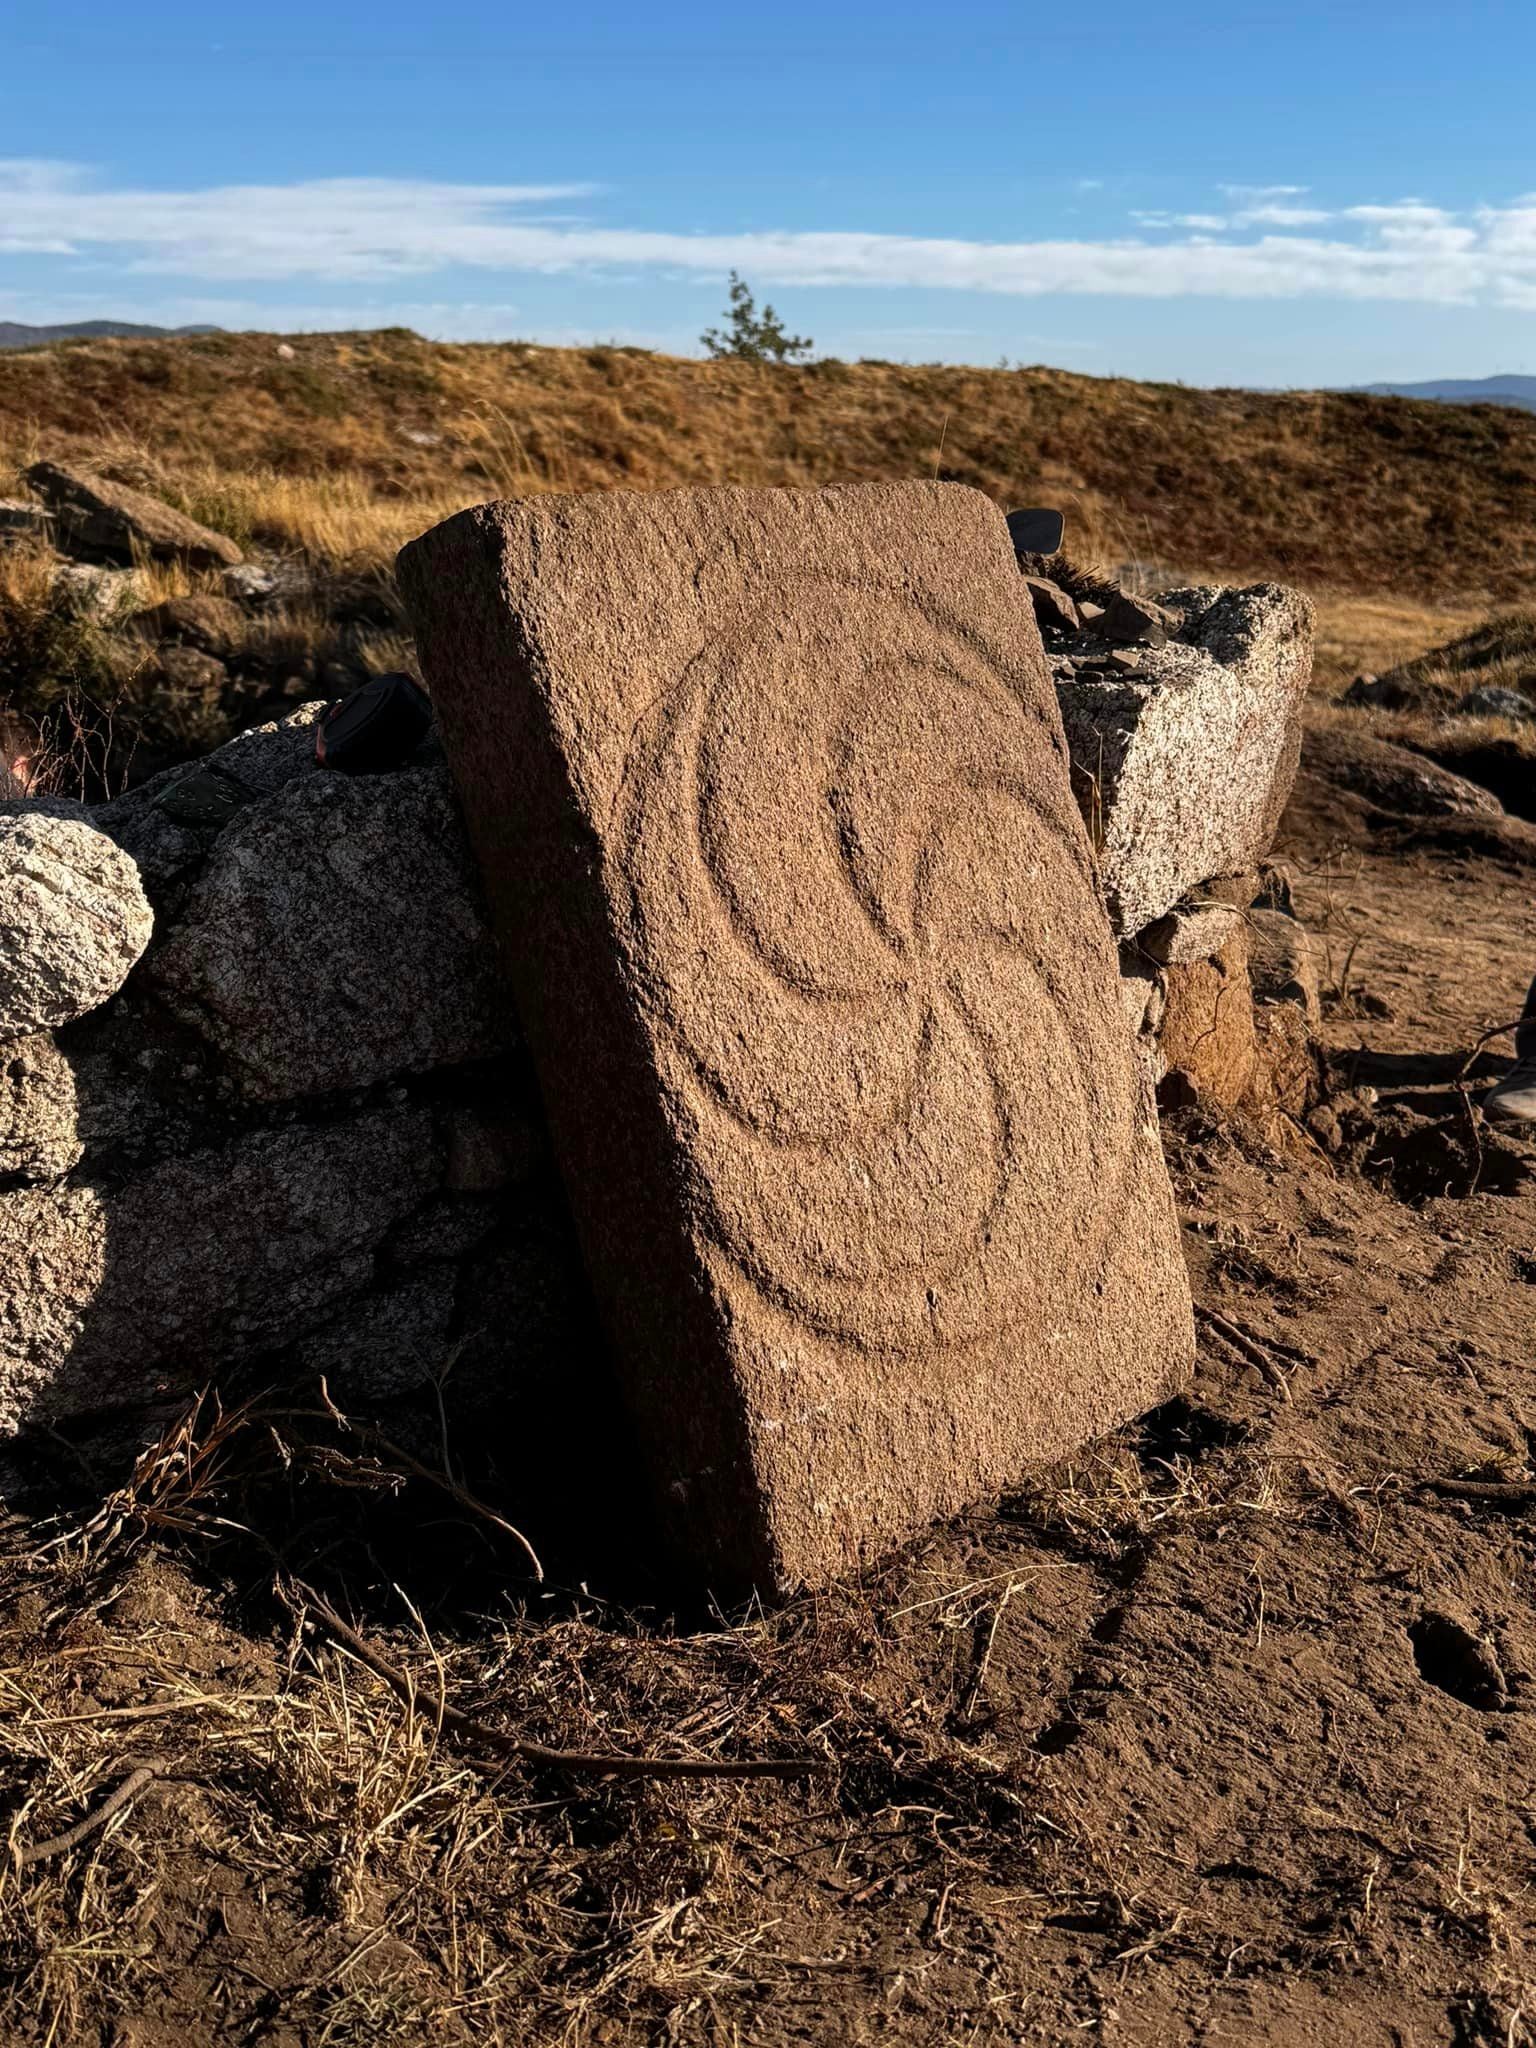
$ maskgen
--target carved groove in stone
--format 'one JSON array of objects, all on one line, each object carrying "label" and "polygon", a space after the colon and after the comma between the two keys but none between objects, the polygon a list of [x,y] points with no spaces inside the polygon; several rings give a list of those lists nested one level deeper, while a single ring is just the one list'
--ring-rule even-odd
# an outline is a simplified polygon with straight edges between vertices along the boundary
[{"label": "carved groove in stone", "polygon": [[[843,640],[834,584],[788,593],[776,609],[711,642],[637,726],[619,806],[618,852],[634,986],[644,990],[678,1124],[689,1136],[697,1214],[710,1243],[761,1294],[826,1336],[892,1354],[965,1345],[1018,1324],[1049,1328],[1063,1275],[1081,1270],[1122,1221],[1136,1102],[1078,1059],[1070,1021],[1083,1000],[1083,972],[1061,943],[1094,902],[1074,820],[1040,809],[1028,755],[1043,743],[1039,725],[999,680],[1008,667],[956,621],[907,601],[890,648],[871,659],[867,609],[856,649]],[[994,1234],[1022,1229],[1055,1252],[1031,1269],[986,1258]],[[1025,1129],[1023,1101],[1038,1100],[1042,1071],[1050,1076],[1052,1116]],[[771,873],[745,852],[756,843],[781,850]],[[1026,1057],[1018,1049],[1021,1004],[1035,1025]],[[897,1065],[879,1050],[894,1041],[908,1050]],[[923,758],[899,758],[917,731]],[[988,1025],[1007,1006],[1007,1033]]]}]

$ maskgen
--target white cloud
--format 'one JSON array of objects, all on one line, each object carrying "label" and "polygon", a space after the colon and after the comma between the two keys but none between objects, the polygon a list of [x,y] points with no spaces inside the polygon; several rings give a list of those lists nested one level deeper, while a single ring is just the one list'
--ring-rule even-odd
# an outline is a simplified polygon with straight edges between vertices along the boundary
[{"label": "white cloud", "polygon": [[593,193],[585,185],[462,185],[389,178],[347,178],[181,191],[98,188],[78,166],[23,161],[0,164],[0,219],[9,251],[48,257],[64,281],[180,276],[213,288],[290,281],[345,289],[466,270],[506,275],[582,271],[716,280],[735,267],[759,285],[917,287],[1027,296],[1082,294],[1165,299],[1193,295],[1235,299],[1329,298],[1530,308],[1536,295],[1536,195],[1458,215],[1416,199],[1328,211],[1296,204],[1305,187],[1227,187],[1228,213],[1141,214],[1138,232],[1115,238],[993,242],[839,230],[700,233],[609,226],[537,209]]}]

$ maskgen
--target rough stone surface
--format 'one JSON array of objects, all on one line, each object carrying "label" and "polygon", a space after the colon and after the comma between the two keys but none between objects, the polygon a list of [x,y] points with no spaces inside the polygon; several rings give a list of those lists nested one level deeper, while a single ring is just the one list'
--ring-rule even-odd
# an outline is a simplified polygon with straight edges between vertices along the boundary
[{"label": "rough stone surface", "polygon": [[1023,580],[1031,598],[1037,620],[1042,628],[1053,628],[1063,634],[1075,634],[1079,629],[1081,622],[1076,604],[1069,594],[1047,579],[1026,573]]},{"label": "rough stone surface", "polygon": [[303,597],[313,590],[313,580],[307,566],[300,560],[281,559],[271,561],[245,560],[225,570],[221,579],[225,593],[238,603],[259,606]]},{"label": "rough stone surface", "polygon": [[1504,816],[1503,806],[1493,793],[1408,749],[1344,727],[1332,727],[1307,734],[1306,759],[1307,770],[1336,787],[1350,790],[1381,810],[1407,817]]},{"label": "rough stone surface", "polygon": [[51,592],[55,601],[75,614],[86,616],[101,624],[115,624],[140,607],[146,593],[146,579],[137,568],[113,569],[86,563],[65,563],[55,569]]},{"label": "rough stone surface", "polygon": [[0,818],[0,1040],[21,1037],[63,1024],[102,1004],[118,990],[148,943],[154,919],[134,864],[105,834],[77,819],[19,805]]},{"label": "rough stone surface", "polygon": [[41,1182],[63,1176],[78,1163],[83,1153],[74,1072],[48,1032],[0,1043],[0,1175]]},{"label": "rough stone surface", "polygon": [[[132,856],[148,889],[157,901],[167,885],[201,862],[213,840],[209,831],[183,825],[158,808],[157,799],[190,770],[179,765],[162,771],[91,813],[94,823]],[[314,726],[325,705],[322,699],[301,706],[285,720],[249,729],[213,752],[203,765],[228,773],[259,795],[271,795],[299,777],[318,773],[314,753]]]},{"label": "rough stone surface", "polygon": [[1135,678],[1058,672],[1057,687],[1072,756],[1074,786],[1099,855],[1104,892],[1117,933],[1135,933],[1164,915],[1209,876],[1252,868],[1268,848],[1294,778],[1311,660],[1312,614],[1307,600],[1276,585],[1227,591],[1198,614],[1191,639],[1144,651],[1142,669]]},{"label": "rough stone surface", "polygon": [[353,778],[325,772],[304,777],[239,813],[224,827],[179,914],[176,928],[147,964],[150,986],[226,1058],[248,1098],[279,1102],[481,1058],[502,1044],[493,985],[493,950],[446,770],[427,767],[391,775]]},{"label": "rough stone surface", "polygon": [[1101,618],[1096,622],[1095,631],[1105,638],[1137,645],[1160,647],[1166,642],[1170,628],[1176,623],[1175,618],[1154,600],[1119,590],[1107,601]]},{"label": "rough stone surface", "polygon": [[151,640],[180,643],[223,660],[244,642],[246,621],[238,605],[228,598],[206,593],[195,593],[167,600],[136,615],[131,623]]},{"label": "rough stone surface", "polygon": [[1221,950],[1242,922],[1244,913],[1229,904],[1201,899],[1197,896],[1186,901],[1138,935],[1138,945],[1152,961],[1165,966],[1177,966],[1208,959]]},{"label": "rough stone surface", "polygon": [[137,548],[155,557],[182,560],[190,566],[215,568],[240,563],[243,553],[234,542],[178,512],[155,497],[85,471],[42,460],[26,470],[26,481],[52,512],[60,539],[69,546],[117,560],[132,561]]},{"label": "rough stone surface", "polygon": [[550,1112],[557,1152],[659,1488],[685,1546],[710,1577],[776,1587],[821,1580],[1170,1393],[1192,1360],[1189,1298],[1158,1135],[1121,1013],[1113,949],[1067,777],[1059,718],[1004,521],[978,492],[917,484],[803,493],[689,492],[539,499],[464,513],[405,550],[400,575]]},{"label": "rough stone surface", "polygon": [[248,1134],[224,1149],[169,1160],[128,1183],[26,1190],[0,1195],[0,1429],[154,1399],[201,1382],[214,1361],[225,1363],[281,1347],[312,1326],[318,1312],[366,1289],[373,1275],[375,1251],[387,1233],[433,1190],[441,1168],[429,1116],[404,1108],[310,1128]]},{"label": "rough stone surface", "polygon": [[1271,909],[1257,908],[1248,913],[1249,972],[1255,999],[1262,1003],[1292,1002],[1301,1008],[1311,1024],[1317,1022],[1321,1011],[1317,946],[1304,926],[1292,917]]},{"label": "rough stone surface", "polygon": [[155,649],[150,673],[145,676],[145,686],[161,692],[171,701],[189,705],[215,701],[228,681],[228,673],[223,663],[215,657],[191,645],[168,641]]},{"label": "rough stone surface", "polygon": [[34,503],[0,498],[0,541],[14,540],[20,538],[45,538],[49,528],[48,515]]},{"label": "rough stone surface", "polygon": [[1252,993],[1248,974],[1246,933],[1239,930],[1214,958],[1167,970],[1165,1007],[1158,1033],[1158,1045],[1171,1075],[1186,1074],[1196,1093],[1230,1107],[1242,1104],[1254,1084],[1257,1056]]},{"label": "rough stone surface", "polygon": [[365,1296],[301,1339],[294,1349],[293,1362],[306,1377],[323,1376],[333,1397],[339,1398],[343,1406],[387,1400],[420,1385],[448,1365],[457,1284],[452,1269],[419,1273]]}]

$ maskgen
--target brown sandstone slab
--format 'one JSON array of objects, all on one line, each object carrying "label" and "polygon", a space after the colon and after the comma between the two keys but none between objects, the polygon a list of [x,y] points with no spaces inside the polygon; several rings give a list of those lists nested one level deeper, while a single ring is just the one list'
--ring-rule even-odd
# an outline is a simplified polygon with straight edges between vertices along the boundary
[{"label": "brown sandstone slab", "polygon": [[782,1588],[823,1580],[1170,1394],[1193,1357],[1189,1297],[1156,1127],[1120,1013],[1115,955],[1069,779],[1060,716],[1003,518],[979,493],[917,483],[800,493],[728,491],[533,499],[463,513],[405,549],[399,571],[535,1059],[588,1262],[660,1491],[684,1548],[714,1578]]}]

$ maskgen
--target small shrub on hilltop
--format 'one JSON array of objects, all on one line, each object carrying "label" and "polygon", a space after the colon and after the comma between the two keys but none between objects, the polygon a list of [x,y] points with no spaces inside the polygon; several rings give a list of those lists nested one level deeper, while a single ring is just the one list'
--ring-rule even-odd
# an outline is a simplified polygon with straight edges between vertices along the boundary
[{"label": "small shrub on hilltop", "polygon": [[737,272],[730,272],[728,324],[724,329],[710,328],[700,338],[710,358],[782,363],[806,358],[814,345],[810,338],[789,336],[774,309],[766,303],[759,313],[751,289]]}]

